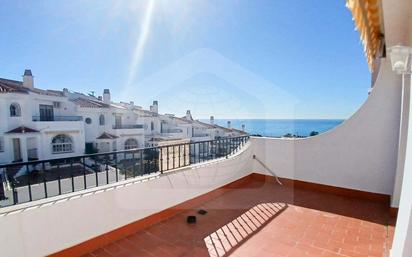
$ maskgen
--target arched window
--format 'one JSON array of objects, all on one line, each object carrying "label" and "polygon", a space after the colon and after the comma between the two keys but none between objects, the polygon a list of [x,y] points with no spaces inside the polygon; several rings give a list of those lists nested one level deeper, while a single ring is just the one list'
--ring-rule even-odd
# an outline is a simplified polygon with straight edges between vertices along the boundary
[{"label": "arched window", "polygon": [[16,117],[21,116],[21,109],[19,104],[15,103],[14,103],[10,105],[10,116],[12,117]]},{"label": "arched window", "polygon": [[101,126],[105,125],[105,117],[102,113],[99,117],[99,123]]},{"label": "arched window", "polygon": [[59,134],[52,139],[52,151],[54,154],[65,153],[73,152],[73,143],[72,139],[68,135],[60,134]]},{"label": "arched window", "polygon": [[151,125],[151,131],[155,130],[154,129],[154,122],[152,120]]},{"label": "arched window", "polygon": [[126,150],[131,149],[138,148],[138,141],[136,139],[130,138],[126,140],[125,143],[124,149]]}]

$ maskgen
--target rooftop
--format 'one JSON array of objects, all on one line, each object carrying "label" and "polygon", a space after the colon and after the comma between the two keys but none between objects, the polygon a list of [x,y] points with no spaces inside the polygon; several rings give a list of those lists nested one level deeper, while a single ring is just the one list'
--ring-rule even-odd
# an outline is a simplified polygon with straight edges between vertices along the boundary
[{"label": "rooftop", "polygon": [[[394,227],[389,215],[387,203],[336,195],[293,186],[286,181],[284,186],[277,184],[274,179],[253,173],[233,188],[223,188],[216,197],[216,189],[199,203],[178,213],[172,217],[138,231],[87,254],[83,257],[112,256],[223,256],[275,256],[279,257],[327,256],[343,257],[348,256],[387,256],[389,247],[392,241]],[[185,219],[189,215],[197,215],[196,224],[188,224]],[[198,214],[198,210],[207,210],[205,215]]]}]

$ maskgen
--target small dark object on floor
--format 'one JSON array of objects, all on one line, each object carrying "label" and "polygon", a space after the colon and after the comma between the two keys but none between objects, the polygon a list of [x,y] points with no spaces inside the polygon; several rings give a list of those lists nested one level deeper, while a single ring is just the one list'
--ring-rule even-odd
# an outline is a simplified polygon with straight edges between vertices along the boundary
[{"label": "small dark object on floor", "polygon": [[207,211],[202,209],[201,208],[198,212],[198,214],[203,215],[207,214]]},{"label": "small dark object on floor", "polygon": [[187,216],[187,223],[192,224],[196,223],[196,216]]}]

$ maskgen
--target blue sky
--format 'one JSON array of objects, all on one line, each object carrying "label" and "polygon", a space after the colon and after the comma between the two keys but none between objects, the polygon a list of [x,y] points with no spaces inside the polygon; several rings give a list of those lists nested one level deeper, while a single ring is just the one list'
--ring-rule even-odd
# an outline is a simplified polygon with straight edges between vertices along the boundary
[{"label": "blue sky", "polygon": [[21,79],[24,68],[31,68],[35,77],[35,85],[42,88],[59,89],[66,87],[74,91],[102,93],[104,88],[110,87],[114,100],[130,101],[147,108],[151,101],[158,100],[160,112],[182,115],[190,108],[195,117],[202,118],[214,115],[218,118],[347,118],[357,110],[367,97],[367,91],[370,86],[370,75],[359,39],[344,1],[310,0],[267,0],[247,1],[243,0],[213,1],[199,0],[195,1],[161,0],[124,1],[108,0],[35,1],[3,0],[0,14],[0,78]]}]

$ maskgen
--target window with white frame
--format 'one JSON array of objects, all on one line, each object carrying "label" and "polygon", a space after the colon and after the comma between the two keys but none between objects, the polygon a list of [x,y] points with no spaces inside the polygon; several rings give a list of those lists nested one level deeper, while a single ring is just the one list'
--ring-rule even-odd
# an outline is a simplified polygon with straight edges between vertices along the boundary
[{"label": "window with white frame", "polygon": [[73,151],[73,141],[70,136],[63,134],[62,134],[55,136],[52,140],[52,150],[53,154],[66,153],[74,152]]},{"label": "window with white frame", "polygon": [[20,105],[16,103],[12,103],[10,106],[10,117],[17,117],[21,116],[21,110]]},{"label": "window with white frame", "polygon": [[105,117],[102,113],[99,117],[99,125],[101,126],[105,125]]},{"label": "window with white frame", "polygon": [[126,150],[131,149],[138,148],[138,141],[136,139],[130,138],[126,140],[124,146],[125,144],[124,149]]}]

